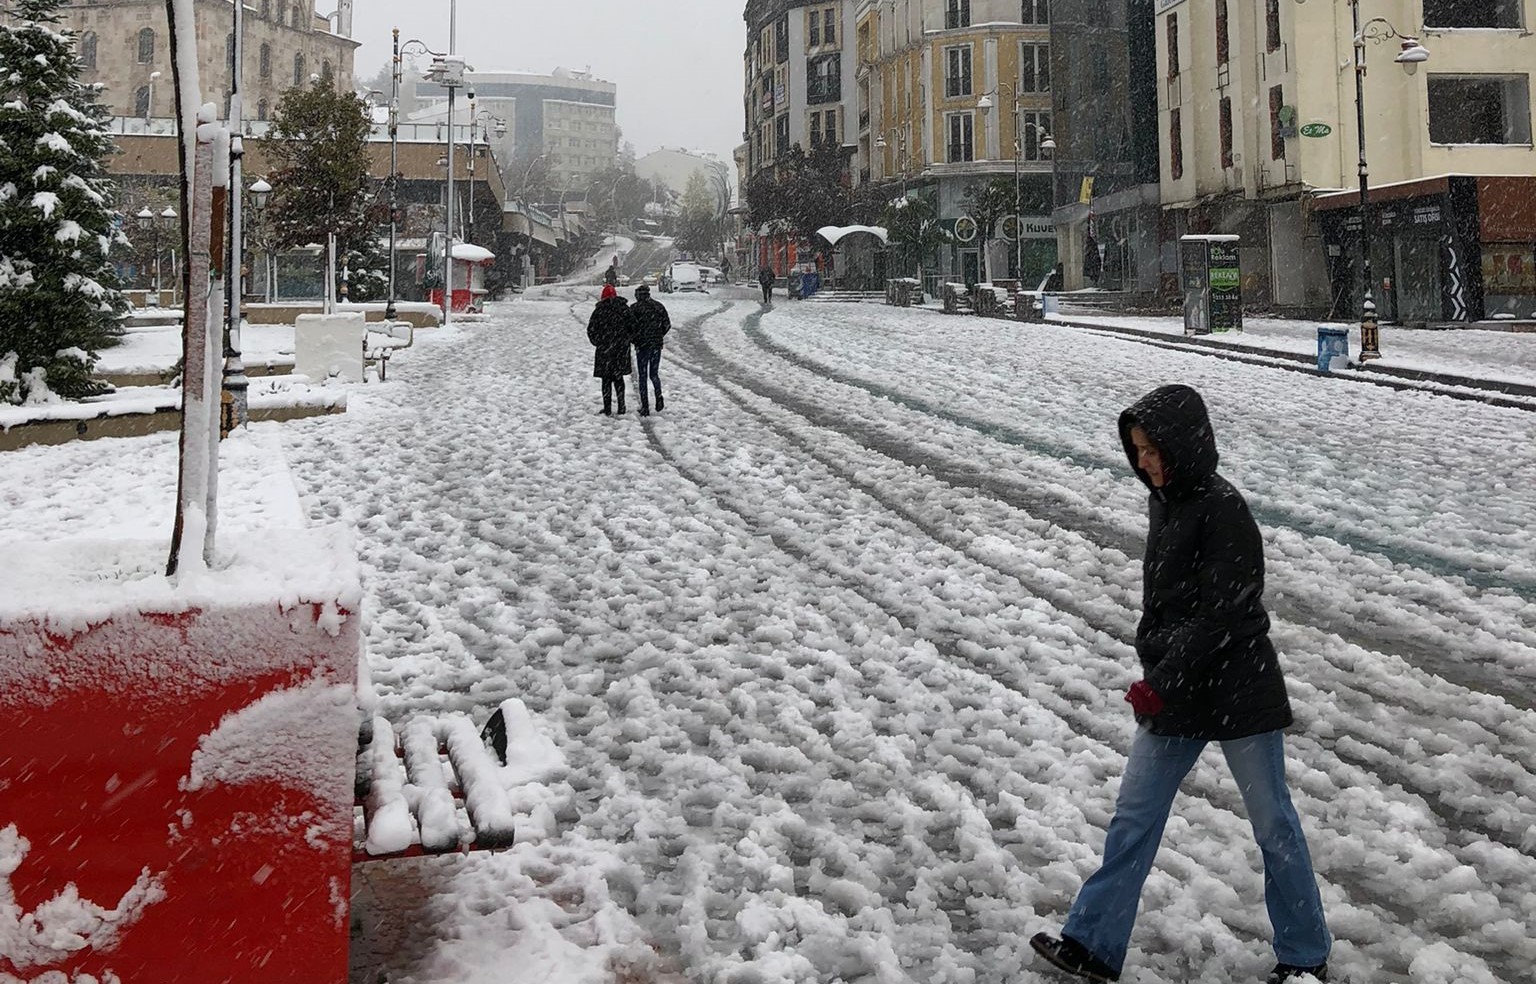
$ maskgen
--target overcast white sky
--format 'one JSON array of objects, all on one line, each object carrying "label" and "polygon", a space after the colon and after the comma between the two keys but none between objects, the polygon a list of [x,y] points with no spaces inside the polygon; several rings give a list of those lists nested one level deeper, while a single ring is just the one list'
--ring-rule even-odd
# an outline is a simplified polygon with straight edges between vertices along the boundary
[{"label": "overcast white sky", "polygon": [[[457,0],[457,49],[475,69],[549,72],[559,66],[591,70],[596,76],[618,84],[618,123],[640,156],[663,146],[713,151],[727,161],[742,137],[742,53],[746,44],[742,0]],[[417,38],[435,49],[447,49],[451,0],[355,0],[354,37],[362,43],[355,65],[358,78],[371,78],[389,61],[392,28],[399,27],[402,40]],[[322,12],[334,7],[332,0],[319,0]]]}]

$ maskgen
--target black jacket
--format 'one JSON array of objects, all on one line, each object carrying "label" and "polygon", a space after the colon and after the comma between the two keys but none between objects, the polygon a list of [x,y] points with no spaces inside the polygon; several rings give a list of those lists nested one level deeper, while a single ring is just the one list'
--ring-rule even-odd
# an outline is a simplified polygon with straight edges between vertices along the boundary
[{"label": "black jacket", "polygon": [[770,268],[765,267],[760,270],[758,279],[760,284],[765,287],[769,287],[773,286],[776,280],[776,276]]},{"label": "black jacket", "polygon": [[633,343],[636,348],[662,349],[664,338],[671,328],[669,315],[665,307],[653,299],[647,297],[635,301],[630,307],[630,314],[633,324]]},{"label": "black jacket", "polygon": [[[1146,723],[1159,735],[1228,741],[1283,728],[1293,721],[1279,659],[1268,637],[1270,620],[1263,606],[1264,566],[1262,537],[1241,493],[1217,472],[1219,458],[1209,417],[1199,393],[1186,386],[1164,386],[1151,393],[1121,415],[1118,428],[1133,469],[1151,491],[1149,531],[1144,562],[1144,612],[1134,641],[1147,680],[1167,704],[1164,711]],[[1130,429],[1139,425],[1162,454],[1164,487],[1155,489],[1138,465]]]},{"label": "black jacket", "polygon": [[633,326],[628,304],[621,296],[599,301],[590,317],[587,332],[589,340],[595,347],[593,376],[601,378],[628,375],[633,372],[633,361],[631,353]]}]

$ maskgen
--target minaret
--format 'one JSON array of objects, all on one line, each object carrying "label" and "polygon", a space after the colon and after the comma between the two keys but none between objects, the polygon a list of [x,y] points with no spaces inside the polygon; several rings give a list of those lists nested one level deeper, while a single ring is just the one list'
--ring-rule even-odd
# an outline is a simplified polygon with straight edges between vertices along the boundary
[{"label": "minaret", "polygon": [[353,37],[353,0],[338,0],[338,13],[336,29],[338,35],[349,38]]}]

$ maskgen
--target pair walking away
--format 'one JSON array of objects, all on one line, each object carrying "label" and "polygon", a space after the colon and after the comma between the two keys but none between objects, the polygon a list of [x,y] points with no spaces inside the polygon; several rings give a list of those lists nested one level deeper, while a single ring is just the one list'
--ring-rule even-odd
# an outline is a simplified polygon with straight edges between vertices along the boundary
[{"label": "pair walking away", "polygon": [[1056,968],[1094,983],[1119,980],[1144,884],[1155,858],[1178,788],[1209,742],[1218,742],[1236,782],[1263,859],[1265,893],[1276,961],[1267,983],[1326,981],[1331,941],[1307,843],[1285,781],[1283,731],[1293,720],[1281,666],[1269,636],[1270,620],[1263,605],[1264,563],[1261,534],[1241,493],[1217,472],[1218,451],[1204,401],[1190,386],[1166,386],[1153,391],[1120,416],[1119,433],[1133,470],[1150,491],[1150,526],[1144,560],[1143,612],[1134,641],[1144,676],[1126,694],[1138,722],[1106,840],[1101,868],[1085,882],[1058,937],[1042,932],[1031,939],[1032,948]]},{"label": "pair walking away", "polygon": [[659,413],[665,406],[659,373],[664,340],[671,328],[669,314],[664,306],[651,298],[649,286],[641,284],[635,291],[636,302],[630,306],[611,285],[604,286],[600,300],[589,318],[587,334],[595,349],[593,374],[602,381],[603,415],[612,415],[615,392],[618,414],[626,414],[625,377],[634,372],[635,360],[639,363],[638,390],[641,416],[650,415],[650,393],[654,388],[655,408]]},{"label": "pair walking away", "polygon": [[600,300],[589,318],[587,333],[589,340],[595,349],[593,375],[602,381],[602,415],[612,415],[616,393],[618,414],[626,414],[625,395],[625,377],[633,373],[633,360],[631,354],[633,332],[629,306],[612,285],[604,285]]}]

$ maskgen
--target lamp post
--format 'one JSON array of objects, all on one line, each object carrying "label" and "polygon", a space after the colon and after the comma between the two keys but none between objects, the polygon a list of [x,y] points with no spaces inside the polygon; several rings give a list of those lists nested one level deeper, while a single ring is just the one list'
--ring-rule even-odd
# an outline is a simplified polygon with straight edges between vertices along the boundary
[{"label": "lamp post", "polygon": [[[476,94],[471,90],[468,94],[470,105],[470,132],[468,146],[468,171],[469,191],[466,218],[466,241],[474,242],[475,178],[477,157],[481,151],[480,138],[483,132],[485,146],[489,148],[491,131],[494,130],[498,138],[504,137],[507,128],[504,120],[482,109],[477,113],[474,106]],[[484,130],[479,129],[483,117],[485,124]]]},{"label": "lamp post", "polygon": [[1021,124],[1020,109],[1017,91],[1009,83],[1000,81],[995,89],[978,99],[977,108],[983,111],[992,109],[994,104],[990,96],[999,89],[1008,89],[1012,97],[1013,113],[1013,163],[1015,238],[1015,249],[1016,275],[1022,279],[1022,228],[1020,172],[1023,126],[1031,128],[1040,140],[1039,147],[1043,153],[1054,151],[1056,145],[1050,134],[1036,123]]},{"label": "lamp post", "polygon": [[253,200],[252,219],[252,235],[262,252],[264,269],[263,284],[263,292],[264,302],[270,303],[273,297],[273,287],[275,264],[271,252],[268,235],[268,228],[265,221],[266,210],[273,187],[263,178],[259,178],[248,188]]},{"label": "lamp post", "polygon": [[155,82],[162,77],[161,71],[152,71],[149,75],[145,108],[145,116],[144,118],[146,133],[148,133],[150,128],[152,115],[154,95]]},{"label": "lamp post", "polygon": [[1366,74],[1366,41],[1379,44],[1391,38],[1401,39],[1400,50],[1394,61],[1402,66],[1408,75],[1414,75],[1419,64],[1428,61],[1430,53],[1415,37],[1403,34],[1384,18],[1375,18],[1362,25],[1359,10],[1360,0],[1348,0],[1351,9],[1352,19],[1357,118],[1359,201],[1361,227],[1361,271],[1363,288],[1361,304],[1361,338],[1359,360],[1363,362],[1380,358],[1378,313],[1374,295],[1374,278],[1372,264],[1372,241],[1373,225],[1370,213],[1364,102],[1364,81]]},{"label": "lamp post", "polygon": [[138,227],[150,234],[154,256],[154,270],[153,279],[154,303],[158,308],[161,298],[161,244],[163,231],[170,228],[179,216],[172,206],[167,206],[157,215],[146,206],[136,212],[135,217]]}]

